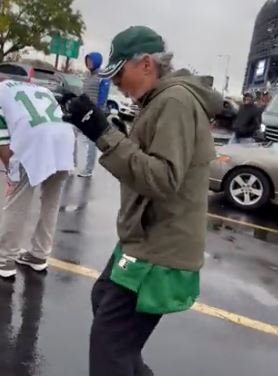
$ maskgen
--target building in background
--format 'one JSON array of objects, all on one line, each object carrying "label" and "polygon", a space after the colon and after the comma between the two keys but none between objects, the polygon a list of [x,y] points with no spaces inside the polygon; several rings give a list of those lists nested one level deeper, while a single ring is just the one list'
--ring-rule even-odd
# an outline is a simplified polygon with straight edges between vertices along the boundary
[{"label": "building in background", "polygon": [[244,83],[243,92],[249,91],[262,90],[278,87],[278,9],[278,0],[268,0],[262,8],[256,19],[252,41],[248,61]]}]

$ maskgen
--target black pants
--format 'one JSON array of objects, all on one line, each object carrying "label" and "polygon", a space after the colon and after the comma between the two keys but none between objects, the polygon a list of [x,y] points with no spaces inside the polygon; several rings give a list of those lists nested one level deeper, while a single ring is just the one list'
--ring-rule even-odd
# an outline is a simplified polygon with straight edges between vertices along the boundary
[{"label": "black pants", "polygon": [[136,294],[114,283],[109,279],[113,263],[113,257],[109,262],[101,276],[94,285],[92,293],[92,301],[94,317],[91,334],[90,347],[90,376],[144,376],[144,366],[141,355],[141,352],[146,342],[161,318],[160,315],[145,314],[136,312]]}]

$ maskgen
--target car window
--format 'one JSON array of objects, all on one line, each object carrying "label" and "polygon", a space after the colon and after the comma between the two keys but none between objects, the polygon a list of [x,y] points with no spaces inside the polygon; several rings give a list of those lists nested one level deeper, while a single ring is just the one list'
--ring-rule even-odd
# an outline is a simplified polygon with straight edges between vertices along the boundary
[{"label": "car window", "polygon": [[65,74],[63,77],[67,82],[69,86],[74,87],[81,89],[83,88],[83,82],[78,76],[69,74]]},{"label": "car window", "polygon": [[33,72],[33,76],[31,80],[32,83],[45,87],[52,91],[58,90],[58,88],[62,86],[61,80],[59,80],[59,78],[55,76],[55,72],[50,71],[46,70],[40,69],[35,68]]},{"label": "car window", "polygon": [[276,94],[271,101],[266,109],[265,113],[272,115],[277,115],[278,117],[278,94]]},{"label": "car window", "polygon": [[35,68],[34,70],[34,74],[33,77],[37,79],[54,79],[54,72],[40,69]]},{"label": "car window", "polygon": [[14,75],[27,76],[27,71],[23,68],[19,66],[10,64],[4,64],[0,65],[0,73],[2,73]]}]

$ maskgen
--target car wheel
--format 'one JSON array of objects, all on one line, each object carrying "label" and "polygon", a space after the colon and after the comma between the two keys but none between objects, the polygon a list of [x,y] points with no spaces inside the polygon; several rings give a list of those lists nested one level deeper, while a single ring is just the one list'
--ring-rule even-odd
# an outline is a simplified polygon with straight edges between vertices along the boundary
[{"label": "car wheel", "polygon": [[235,170],[229,174],[226,180],[224,187],[225,194],[228,200],[234,205],[242,209],[247,210],[252,210],[260,208],[264,205],[270,200],[271,192],[270,182],[264,173],[260,171],[255,168],[249,167],[240,167]]}]

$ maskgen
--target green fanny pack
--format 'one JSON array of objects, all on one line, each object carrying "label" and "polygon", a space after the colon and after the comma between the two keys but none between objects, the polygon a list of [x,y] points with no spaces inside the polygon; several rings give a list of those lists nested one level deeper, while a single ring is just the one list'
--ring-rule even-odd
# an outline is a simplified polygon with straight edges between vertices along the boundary
[{"label": "green fanny pack", "polygon": [[199,272],[193,272],[167,268],[156,265],[133,258],[123,254],[122,249],[119,243],[114,250],[114,263],[110,278],[113,282],[122,286],[136,293],[137,295],[137,304],[136,311],[154,314],[162,314],[178,312],[187,310],[192,306],[199,295],[200,287],[200,281]]}]

